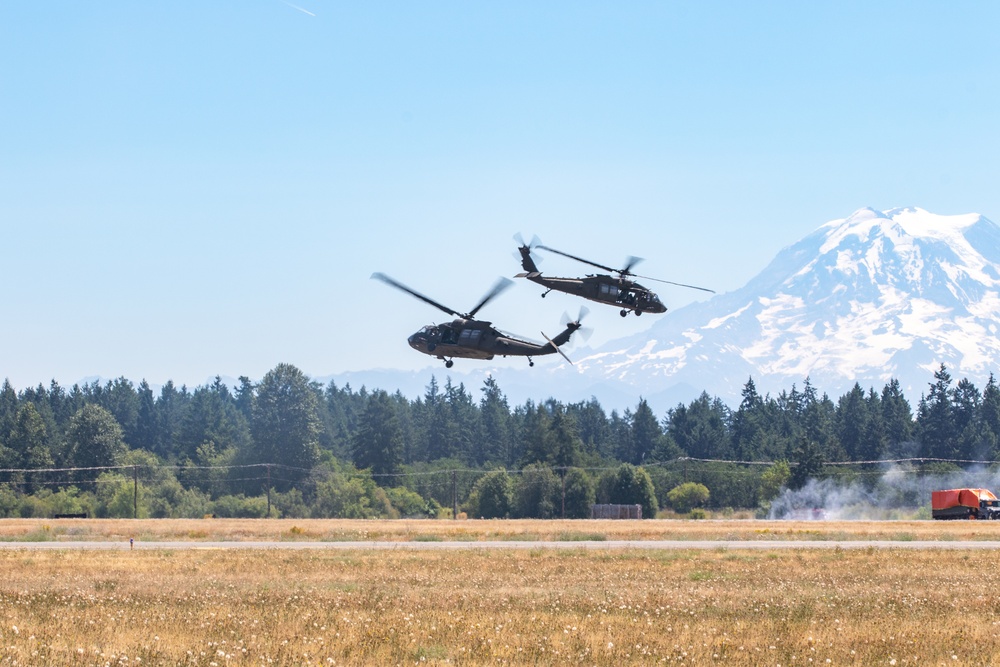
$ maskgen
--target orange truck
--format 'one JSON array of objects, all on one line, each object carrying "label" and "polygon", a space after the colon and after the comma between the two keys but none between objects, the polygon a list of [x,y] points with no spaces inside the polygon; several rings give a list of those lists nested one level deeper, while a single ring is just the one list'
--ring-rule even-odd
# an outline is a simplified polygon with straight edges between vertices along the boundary
[{"label": "orange truck", "polygon": [[955,519],[977,519],[981,520],[1000,519],[1000,501],[991,491],[984,489],[964,488],[932,491],[932,519],[950,520]]}]

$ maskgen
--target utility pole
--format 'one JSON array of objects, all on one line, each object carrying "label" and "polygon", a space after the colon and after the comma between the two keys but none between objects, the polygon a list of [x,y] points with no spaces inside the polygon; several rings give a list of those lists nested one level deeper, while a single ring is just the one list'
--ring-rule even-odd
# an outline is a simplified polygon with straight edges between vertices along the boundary
[{"label": "utility pole", "polygon": [[271,465],[267,463],[266,467],[267,473],[267,518],[270,518],[271,512],[271,479],[270,477]]},{"label": "utility pole", "polygon": [[133,518],[137,518],[137,474],[138,466],[133,464],[133,481],[134,485],[133,492]]},{"label": "utility pole", "polygon": [[453,507],[453,520],[457,520],[458,509],[457,500],[457,470],[452,470],[452,485]]},{"label": "utility pole", "polygon": [[565,520],[565,504],[566,478],[567,470],[564,466],[562,469],[562,501],[561,518]]}]

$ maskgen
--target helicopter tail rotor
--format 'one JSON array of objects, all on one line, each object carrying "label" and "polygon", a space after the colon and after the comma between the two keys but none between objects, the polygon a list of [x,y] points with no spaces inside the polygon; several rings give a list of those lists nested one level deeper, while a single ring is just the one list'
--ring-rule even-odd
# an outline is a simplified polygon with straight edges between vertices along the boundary
[{"label": "helicopter tail rotor", "polygon": [[592,327],[584,327],[582,323],[584,319],[589,313],[589,309],[585,306],[581,306],[576,320],[571,320],[568,314],[564,313],[561,321],[563,326],[567,329],[572,329],[572,332],[584,341],[588,340],[593,333]]},{"label": "helicopter tail rotor", "polygon": [[516,233],[513,238],[518,243],[518,247],[513,256],[520,262],[524,272],[514,277],[525,277],[534,276],[540,274],[537,264],[543,261],[541,257],[532,254],[533,249],[540,246],[540,241],[537,236],[533,236],[532,240],[529,245],[525,243],[522,234]]}]

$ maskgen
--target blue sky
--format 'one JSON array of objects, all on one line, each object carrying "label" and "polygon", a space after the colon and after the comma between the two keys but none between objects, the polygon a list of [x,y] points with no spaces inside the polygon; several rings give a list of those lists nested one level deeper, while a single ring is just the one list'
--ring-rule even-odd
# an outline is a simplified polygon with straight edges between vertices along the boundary
[{"label": "blue sky", "polygon": [[[441,363],[410,350],[404,338],[424,324],[447,319],[444,314],[368,278],[380,270],[461,312],[470,308],[499,276],[516,274],[515,232],[607,265],[621,265],[629,254],[644,257],[639,273],[731,292],[750,280],[779,251],[826,222],[865,207],[918,206],[940,214],[977,212],[1000,221],[998,4],[937,2],[338,3],[327,0],[249,0],[242,2],[57,2],[0,4],[0,268],[3,272],[0,373],[19,388],[55,379],[68,386],[92,375],[200,385],[215,375],[259,377],[279,362],[294,363],[312,377],[373,368],[435,368]],[[479,313],[499,326],[535,339],[558,332],[560,315],[580,308],[568,295],[539,299],[537,286],[521,282]],[[652,322],[591,306],[592,345],[642,330]],[[588,267],[551,255],[540,267],[553,275],[583,275]],[[665,287],[659,295],[674,310],[702,293]]]}]

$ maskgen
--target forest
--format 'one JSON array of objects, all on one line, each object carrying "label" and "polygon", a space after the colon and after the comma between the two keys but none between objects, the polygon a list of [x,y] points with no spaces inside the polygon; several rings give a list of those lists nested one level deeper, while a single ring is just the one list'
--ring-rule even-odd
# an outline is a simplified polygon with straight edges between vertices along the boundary
[{"label": "forest", "polygon": [[593,503],[641,504],[644,519],[668,513],[695,518],[741,510],[762,513],[783,488],[800,488],[807,480],[835,475],[865,481],[865,471],[887,460],[904,460],[911,468],[936,472],[995,461],[1000,453],[1000,390],[992,375],[982,391],[966,378],[956,383],[942,364],[913,408],[894,379],[880,389],[855,387],[835,400],[805,381],[776,395],[759,395],[750,377],[735,410],[707,393],[657,416],[643,398],[625,412],[606,412],[596,399],[566,404],[554,398],[512,406],[492,377],[476,390],[432,378],[423,395],[413,401],[398,392],[315,383],[292,364],[279,364],[256,383],[243,376],[232,389],[220,380],[192,389],[167,382],[156,394],[145,380],[136,385],[125,377],[64,388],[56,382],[18,391],[6,380],[0,390],[0,516],[40,517],[74,513],[100,517],[291,517],[396,518],[400,517],[587,518]]}]

